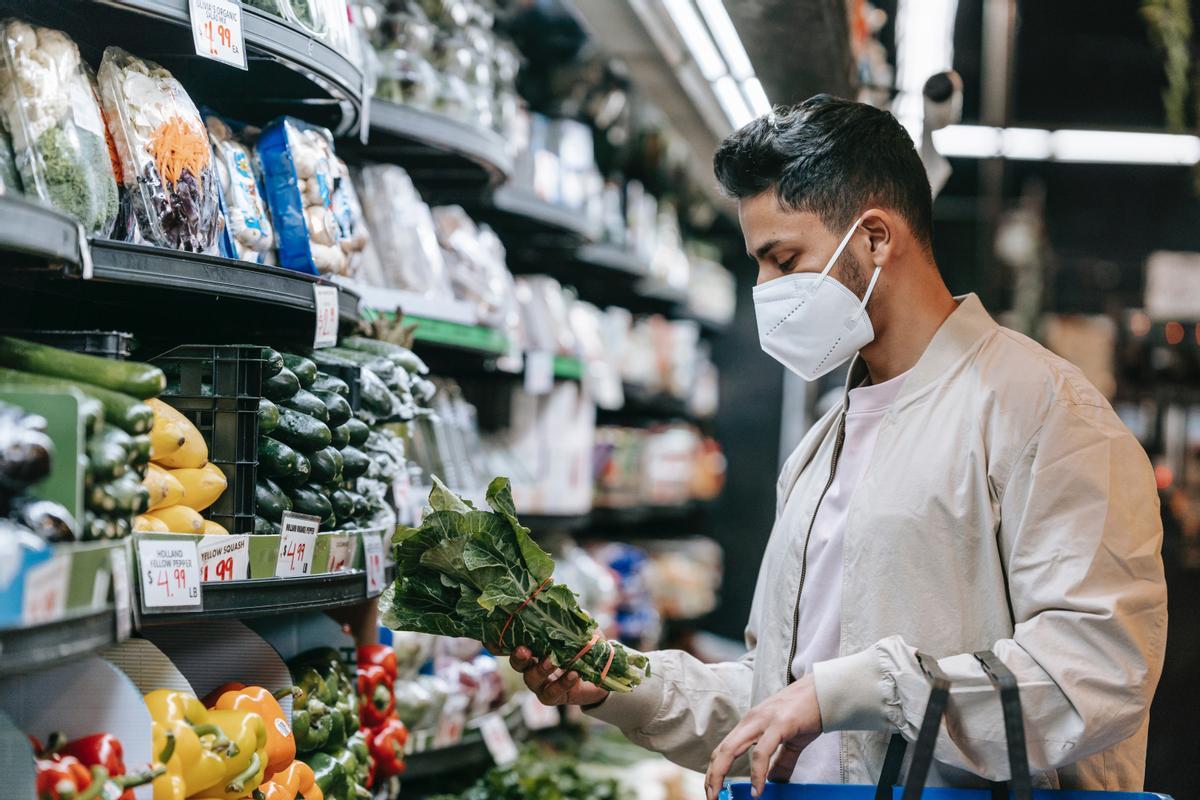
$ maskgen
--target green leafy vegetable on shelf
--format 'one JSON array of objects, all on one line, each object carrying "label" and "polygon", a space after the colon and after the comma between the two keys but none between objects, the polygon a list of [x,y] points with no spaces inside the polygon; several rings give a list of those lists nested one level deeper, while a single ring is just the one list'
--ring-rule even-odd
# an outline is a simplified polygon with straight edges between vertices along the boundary
[{"label": "green leafy vegetable on shelf", "polygon": [[482,778],[460,795],[436,795],[429,800],[523,800],[534,798],[538,800],[618,800],[631,794],[622,790],[620,784],[612,778],[585,774],[574,759],[567,757],[555,757],[533,748],[526,748],[512,765],[492,767]]},{"label": "green leafy vegetable on shelf", "polygon": [[554,563],[517,519],[508,478],[495,478],[488,487],[487,501],[492,511],[480,511],[450,491],[436,477],[429,498],[430,510],[419,529],[401,528],[393,541],[398,578],[381,599],[382,621],[391,628],[474,639],[509,650],[523,644],[539,654],[550,655],[562,668],[577,670],[583,679],[615,692],[630,692],[650,671],[646,656],[601,637],[596,622],[578,606],[577,597],[567,586],[553,583]]}]

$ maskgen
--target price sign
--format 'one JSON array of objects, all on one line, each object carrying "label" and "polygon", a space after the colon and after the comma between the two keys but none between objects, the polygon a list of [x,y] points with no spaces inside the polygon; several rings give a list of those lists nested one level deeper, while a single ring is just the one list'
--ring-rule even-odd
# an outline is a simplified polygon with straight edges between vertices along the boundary
[{"label": "price sign", "polygon": [[285,512],[282,517],[280,542],[275,574],[279,577],[299,577],[311,574],[313,561],[320,521],[318,517],[290,512]]},{"label": "price sign", "polygon": [[352,555],[352,544],[349,534],[337,534],[329,537],[329,554],[327,564],[327,573],[339,572],[348,569]]},{"label": "price sign", "polygon": [[199,547],[202,583],[222,582],[247,579],[249,575],[249,535],[212,535],[202,537]]},{"label": "price sign", "polygon": [[140,539],[137,543],[142,604],[144,608],[201,607],[199,556],[195,540],[181,540]]},{"label": "price sign", "polygon": [[557,726],[560,721],[560,713],[557,707],[544,705],[533,693],[527,693],[521,703],[521,712],[526,725],[531,730],[542,730]]},{"label": "price sign", "polygon": [[69,553],[60,553],[30,568],[25,574],[22,598],[22,621],[25,626],[49,623],[60,619],[64,616],[69,581],[71,558]]},{"label": "price sign", "polygon": [[110,562],[116,621],[116,637],[118,641],[123,641],[130,636],[132,627],[131,608],[131,598],[129,581],[128,560],[124,547],[110,550]]},{"label": "price sign", "polygon": [[195,51],[197,55],[219,61],[244,70],[247,66],[242,24],[242,12],[240,0],[189,0],[189,8]]},{"label": "price sign", "polygon": [[313,288],[316,310],[316,319],[313,348],[316,349],[335,346],[337,342],[339,314],[338,288],[334,286],[314,284]]},{"label": "price sign", "polygon": [[362,533],[365,565],[367,576],[367,597],[373,597],[381,593],[385,587],[384,549],[382,541],[382,534],[370,532]]},{"label": "price sign", "polygon": [[527,393],[533,395],[541,395],[549,393],[553,387],[554,377],[553,373],[554,359],[553,353],[546,351],[532,351],[526,353],[525,362],[524,389]]},{"label": "price sign", "polygon": [[485,744],[497,765],[503,766],[513,763],[517,758],[518,752],[509,730],[503,718],[495,713],[484,716],[478,724]]},{"label": "price sign", "polygon": [[434,738],[434,747],[444,747],[455,744],[461,740],[466,719],[466,712],[470,701],[466,695],[459,693],[449,696],[444,705]]}]

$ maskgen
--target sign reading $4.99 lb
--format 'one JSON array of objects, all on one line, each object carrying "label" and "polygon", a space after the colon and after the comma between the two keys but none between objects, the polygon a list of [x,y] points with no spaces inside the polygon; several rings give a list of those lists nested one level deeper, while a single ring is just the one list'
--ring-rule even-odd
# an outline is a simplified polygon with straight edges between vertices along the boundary
[{"label": "sign reading $4.99 lb", "polygon": [[143,608],[182,608],[193,607],[198,610],[202,603],[200,585],[200,562],[196,541],[182,538],[176,539],[140,539],[137,543],[139,580]]}]

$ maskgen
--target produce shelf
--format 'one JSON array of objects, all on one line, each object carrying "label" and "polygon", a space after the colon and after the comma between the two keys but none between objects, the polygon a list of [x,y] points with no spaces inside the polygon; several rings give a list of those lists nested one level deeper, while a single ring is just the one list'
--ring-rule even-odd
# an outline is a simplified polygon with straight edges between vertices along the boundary
[{"label": "produce shelf", "polygon": [[382,100],[372,100],[369,112],[369,138],[365,145],[355,140],[338,144],[339,151],[356,152],[369,160],[394,162],[404,167],[424,196],[436,198],[463,192],[473,192],[502,183],[512,172],[513,166],[507,143],[499,133],[460,121],[438,113]]},{"label": "produce shelf", "polygon": [[582,246],[575,252],[575,259],[582,264],[600,270],[635,277],[644,277],[648,271],[648,264],[644,261],[632,250],[609,243],[590,243]]},{"label": "produce shelf", "polygon": [[0,631],[0,676],[36,670],[102,649],[116,642],[116,622],[114,609],[110,606],[100,611],[89,610],[77,612],[50,623],[29,627],[16,628]]},{"label": "produce shelf", "polygon": [[[406,789],[413,789],[412,784],[427,780],[443,780],[452,775],[457,782],[465,777],[468,783],[491,766],[494,762],[479,729],[469,722],[460,741],[454,745],[417,752],[406,756],[407,767],[402,777]],[[520,742],[529,735],[518,709],[509,709],[503,716],[514,741]],[[414,792],[414,796],[422,793]]]},{"label": "produce shelf", "polygon": [[623,387],[625,403],[621,409],[613,410],[599,410],[598,414],[602,421],[632,422],[645,421],[662,422],[675,420],[696,421],[690,412],[685,401],[671,395],[651,392],[639,386],[626,383]]},{"label": "produce shelf", "polygon": [[50,262],[78,265],[81,260],[79,226],[69,217],[44,205],[11,195],[0,195],[0,251],[13,252]]},{"label": "produce shelf", "polygon": [[583,212],[558,204],[544,201],[528,190],[510,185],[502,185],[494,191],[488,203],[478,210],[477,214],[494,226],[509,246],[554,242],[577,245],[593,238],[593,233]]}]

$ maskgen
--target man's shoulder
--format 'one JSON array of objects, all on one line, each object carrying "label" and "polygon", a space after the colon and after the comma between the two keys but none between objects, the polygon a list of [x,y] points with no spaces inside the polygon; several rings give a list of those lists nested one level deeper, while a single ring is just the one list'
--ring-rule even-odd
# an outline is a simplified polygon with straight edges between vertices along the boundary
[{"label": "man's shoulder", "polygon": [[997,326],[992,335],[987,338],[973,360],[970,373],[981,385],[981,395],[1003,406],[1047,413],[1056,406],[1089,407],[1111,411],[1111,407],[1102,392],[1073,364],[1027,336],[1002,326]]}]

